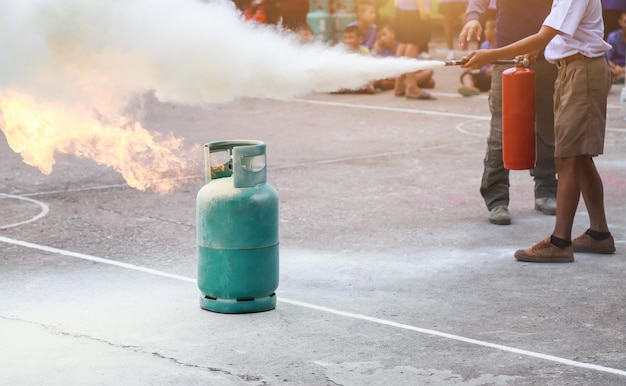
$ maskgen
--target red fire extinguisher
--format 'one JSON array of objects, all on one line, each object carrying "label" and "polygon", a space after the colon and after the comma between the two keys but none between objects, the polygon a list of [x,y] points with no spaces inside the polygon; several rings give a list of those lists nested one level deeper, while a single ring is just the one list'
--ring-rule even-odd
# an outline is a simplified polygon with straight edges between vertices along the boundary
[{"label": "red fire extinguisher", "polygon": [[511,170],[520,170],[531,169],[535,167],[536,155],[535,112],[535,71],[517,64],[515,67],[505,70],[502,75],[502,142],[503,146],[502,153],[505,168]]}]

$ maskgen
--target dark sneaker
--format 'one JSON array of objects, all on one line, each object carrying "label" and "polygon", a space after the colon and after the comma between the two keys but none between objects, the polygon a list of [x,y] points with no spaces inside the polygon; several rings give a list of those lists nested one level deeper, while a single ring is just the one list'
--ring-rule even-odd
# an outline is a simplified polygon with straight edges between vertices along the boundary
[{"label": "dark sneaker", "polygon": [[565,263],[574,261],[573,250],[572,245],[565,248],[560,248],[550,243],[550,236],[548,238],[538,243],[532,247],[524,250],[517,250],[514,255],[518,261],[544,263]]},{"label": "dark sneaker", "polygon": [[501,205],[493,208],[489,211],[489,222],[499,225],[507,225],[511,223],[511,219],[510,214],[506,205]]},{"label": "dark sneaker", "polygon": [[539,198],[535,199],[535,210],[541,211],[543,213],[547,215],[556,215],[556,206],[557,204],[555,199],[553,198],[543,197],[545,198]]},{"label": "dark sneaker", "polygon": [[614,242],[614,238],[612,236],[607,239],[601,240],[596,240],[590,237],[587,233],[583,233],[583,234],[577,237],[572,240],[572,245],[574,252],[585,253],[609,254],[613,254],[616,250]]}]

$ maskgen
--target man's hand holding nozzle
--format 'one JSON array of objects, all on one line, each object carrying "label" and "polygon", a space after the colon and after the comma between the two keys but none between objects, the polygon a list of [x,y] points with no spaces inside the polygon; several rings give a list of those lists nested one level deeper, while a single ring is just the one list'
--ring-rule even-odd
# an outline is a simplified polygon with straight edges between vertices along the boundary
[{"label": "man's hand holding nozzle", "polygon": [[488,50],[482,49],[475,51],[471,52],[466,56],[462,58],[463,62],[460,67],[464,69],[479,69],[488,64],[497,61],[497,56],[493,55],[495,50]]}]

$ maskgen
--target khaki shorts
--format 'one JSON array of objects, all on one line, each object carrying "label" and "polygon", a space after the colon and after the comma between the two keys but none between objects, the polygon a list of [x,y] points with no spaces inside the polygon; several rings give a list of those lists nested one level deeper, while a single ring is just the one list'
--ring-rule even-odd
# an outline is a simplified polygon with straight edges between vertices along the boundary
[{"label": "khaki shorts", "polygon": [[596,156],[603,153],[605,133],[607,98],[610,87],[611,78],[609,67],[604,57],[590,58],[582,57],[567,64],[562,60],[557,61],[558,75],[555,85],[554,100],[555,130],[555,158],[565,158],[585,155]]}]

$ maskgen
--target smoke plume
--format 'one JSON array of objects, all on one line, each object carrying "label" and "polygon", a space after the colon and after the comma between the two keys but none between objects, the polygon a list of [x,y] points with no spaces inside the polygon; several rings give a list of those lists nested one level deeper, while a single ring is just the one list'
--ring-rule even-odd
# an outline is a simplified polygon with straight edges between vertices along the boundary
[{"label": "smoke plume", "polygon": [[[128,118],[124,118],[124,109],[133,98],[151,91],[161,101],[195,105],[227,102],[240,97],[289,98],[311,91],[329,91],[360,86],[371,80],[440,65],[409,60],[371,58],[318,44],[300,45],[295,36],[279,29],[244,21],[229,0],[12,0],[0,2],[0,99],[3,117],[0,127],[12,144],[11,132],[33,133],[31,145],[40,140],[40,134],[62,137],[63,146],[47,145],[48,153],[63,152],[96,159],[99,131],[89,122],[89,142],[81,144],[85,121],[91,121],[95,110],[103,122],[102,131],[111,131],[111,122],[123,121],[126,125],[118,128],[127,139]],[[26,122],[7,107],[22,99],[31,108],[30,115],[47,114],[47,119]],[[50,111],[64,111],[63,119],[56,121]],[[18,150],[26,160],[28,150],[20,145]],[[110,165],[108,161],[103,163],[119,171],[130,167]],[[48,173],[52,166],[33,165]],[[131,133],[145,130],[132,125]],[[74,122],[65,115],[68,111],[74,115]],[[82,146],[92,146],[91,151],[83,151]],[[180,146],[180,141],[167,141],[167,147],[173,142]],[[153,157],[162,157],[160,149]],[[138,162],[145,162],[145,154]]]}]

